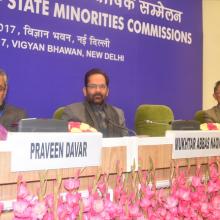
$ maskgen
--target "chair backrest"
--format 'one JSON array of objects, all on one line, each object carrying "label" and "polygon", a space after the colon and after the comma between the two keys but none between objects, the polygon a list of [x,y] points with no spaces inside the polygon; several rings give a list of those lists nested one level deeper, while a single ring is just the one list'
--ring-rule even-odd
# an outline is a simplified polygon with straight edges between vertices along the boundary
[{"label": "chair backrest", "polygon": [[205,111],[203,110],[198,110],[194,115],[194,120],[198,121],[201,123],[199,124],[205,123],[205,116],[204,118],[205,114]]},{"label": "chair backrest", "polygon": [[151,105],[143,104],[138,107],[135,114],[135,128],[137,135],[159,136],[165,136],[165,132],[171,128],[170,123],[170,122],[174,120],[174,116],[173,112],[168,106],[162,105]]},{"label": "chair backrest", "polygon": [[60,108],[56,109],[53,115],[53,118],[57,119],[61,119],[63,112],[65,107],[61,106],[63,107],[58,107]]}]

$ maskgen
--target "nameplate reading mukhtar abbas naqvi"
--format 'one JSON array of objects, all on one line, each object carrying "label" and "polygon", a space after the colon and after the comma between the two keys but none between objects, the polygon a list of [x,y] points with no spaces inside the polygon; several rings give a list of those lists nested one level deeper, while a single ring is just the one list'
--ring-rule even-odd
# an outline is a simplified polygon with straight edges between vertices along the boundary
[{"label": "nameplate reading mukhtar abbas naqvi", "polygon": [[87,157],[87,142],[83,141],[82,142],[78,141],[80,142],[34,142],[30,143],[30,159],[44,159],[63,158],[69,158],[74,157],[72,158],[79,157]]}]

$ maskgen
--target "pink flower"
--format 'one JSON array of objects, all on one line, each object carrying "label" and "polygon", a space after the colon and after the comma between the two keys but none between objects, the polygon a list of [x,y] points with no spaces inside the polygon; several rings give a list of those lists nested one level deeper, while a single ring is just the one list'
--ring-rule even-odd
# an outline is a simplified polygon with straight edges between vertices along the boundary
[{"label": "pink flower", "polygon": [[104,203],[102,199],[95,199],[94,201],[93,199],[92,208],[95,213],[101,213],[104,209]]},{"label": "pink flower", "polygon": [[141,207],[145,210],[147,210],[148,207],[151,206],[152,202],[151,200],[145,197],[142,199],[141,199],[140,203],[140,207]]},{"label": "pink flower", "polygon": [[199,176],[193,176],[192,179],[192,186],[197,187],[202,185],[201,182],[201,177]]},{"label": "pink flower", "polygon": [[138,217],[137,216],[136,220],[148,220],[143,216],[145,215],[142,215]]},{"label": "pink flower", "polygon": [[70,191],[77,190],[79,188],[80,184],[80,180],[77,178],[73,178],[75,179],[69,178],[71,179],[64,180],[64,187],[66,190],[72,192]]},{"label": "pink flower", "polygon": [[31,216],[31,208],[29,207],[29,203],[27,201],[21,200],[19,201],[17,201],[13,203],[13,209],[15,217],[24,218],[32,217]]},{"label": "pink flower", "polygon": [[126,215],[124,214],[126,213],[121,213],[119,217],[120,220],[131,220],[131,218]]},{"label": "pink flower", "polygon": [[80,198],[81,200],[81,194],[80,193],[76,193],[72,194],[71,193],[67,193],[66,197],[66,201],[68,205],[72,207],[72,206],[80,204],[79,203]]},{"label": "pink flower", "polygon": [[152,187],[151,189],[148,185],[146,188],[146,192],[145,192],[148,197],[148,198],[152,198],[154,196],[155,192],[156,191],[152,190]]},{"label": "pink flower", "polygon": [[103,218],[101,216],[97,215],[96,216],[92,216],[88,219],[91,220],[103,220]]},{"label": "pink flower", "polygon": [[35,219],[42,219],[46,213],[47,212],[47,208],[44,202],[37,202],[33,208],[32,209],[32,218]]},{"label": "pink flower", "polygon": [[116,186],[114,190],[114,196],[116,201],[118,201],[120,198],[123,188],[124,187],[120,184]]},{"label": "pink flower", "polygon": [[180,220],[172,214],[173,213],[167,212],[167,214],[164,219],[167,220]]},{"label": "pink flower", "polygon": [[190,201],[191,197],[190,199],[190,190],[185,187],[183,188],[179,188],[176,193],[176,194],[181,200]]},{"label": "pink flower", "polygon": [[47,212],[49,213],[46,213],[43,219],[44,220],[54,220],[54,216],[52,212]]},{"label": "pink flower", "polygon": [[58,208],[58,216],[59,218],[57,219],[62,219],[64,220],[69,219],[71,220],[76,218],[76,217],[79,213],[79,207],[78,205],[73,207],[70,206],[66,203],[59,203]]},{"label": "pink flower", "polygon": [[157,202],[161,205],[163,205],[164,200],[165,196],[165,191],[163,189],[159,189],[158,191],[157,189],[156,195],[157,195],[156,199],[157,197]]},{"label": "pink flower", "polygon": [[189,201],[193,204],[192,205],[197,207],[199,206],[199,202],[203,202],[207,200],[207,196],[206,193],[201,191],[202,192],[198,191],[193,191],[195,192],[191,192],[191,201]]},{"label": "pink flower", "polygon": [[209,213],[209,207],[208,203],[204,202],[202,202],[201,205],[200,210],[203,216],[203,217],[207,217]]},{"label": "pink flower", "polygon": [[45,198],[45,202],[47,207],[51,209],[53,209],[54,205],[54,198],[53,194],[48,194]]},{"label": "pink flower", "polygon": [[207,190],[209,193],[216,192],[220,190],[220,186],[218,182],[215,182],[211,180],[208,182],[208,186]]},{"label": "pink flower", "polygon": [[91,214],[89,213],[83,213],[83,217],[82,220],[90,220],[90,218]]},{"label": "pink flower", "polygon": [[172,207],[174,208],[170,208],[169,211],[172,215],[173,216],[177,216],[178,214],[178,208],[176,207]]},{"label": "pink flower", "polygon": [[219,220],[220,212],[220,210],[213,210],[212,215],[210,218],[210,220]]},{"label": "pink flower", "polygon": [[84,132],[97,132],[97,130],[89,125],[85,123],[71,121],[71,122],[68,123],[68,131],[71,132],[75,133]]},{"label": "pink flower", "polygon": [[101,212],[99,216],[103,219],[107,220],[111,220],[112,219],[107,211],[103,210],[105,211]]},{"label": "pink flower", "polygon": [[172,196],[168,196],[166,200],[166,204],[165,205],[164,204],[165,208],[170,209],[176,207],[178,204],[178,199],[176,197]]},{"label": "pink flower", "polygon": [[116,217],[118,217],[125,213],[125,210],[123,205],[119,203],[115,203],[115,208],[116,212],[115,213]]},{"label": "pink flower", "polygon": [[219,176],[219,175],[218,171],[214,163],[212,163],[212,165],[211,163],[209,167],[210,173],[210,177],[213,181],[217,181]]},{"label": "pink flower", "polygon": [[108,200],[105,201],[104,208],[106,212],[108,212],[112,220],[115,216],[116,218],[117,212],[117,206],[116,208],[117,205],[108,199]]},{"label": "pink flower", "polygon": [[88,197],[88,198],[83,197],[82,199],[83,205],[83,211],[86,212],[90,211],[90,210],[92,206],[92,197]]},{"label": "pink flower", "polygon": [[77,219],[78,211],[77,214],[74,212],[72,212],[69,216],[69,218],[64,219],[67,220],[73,220]]},{"label": "pink flower", "polygon": [[136,204],[129,206],[129,215],[132,217],[138,217],[139,215],[139,206]]},{"label": "pink flower", "polygon": [[[25,183],[20,176],[18,183],[18,190],[17,201],[13,203],[14,215],[13,220],[53,220],[57,219],[62,220],[70,220],[79,219],[82,215],[82,220],[111,220],[115,219],[126,220],[201,220],[220,220],[220,181],[218,168],[218,164],[214,162],[209,163],[210,178],[208,182],[202,180],[200,170],[197,166],[196,175],[192,177],[192,181],[189,185],[188,178],[189,172],[186,177],[186,172],[176,173],[175,179],[173,179],[170,191],[158,190],[150,187],[141,180],[141,187],[137,186],[133,191],[128,190],[128,184],[127,179],[124,180],[120,174],[116,179],[116,186],[114,189],[114,200],[110,201],[110,195],[108,192],[106,174],[101,177],[96,186],[89,186],[88,191],[89,195],[88,198],[81,197],[81,194],[76,191],[79,187],[79,171],[74,179],[70,179],[63,181],[65,189],[68,191],[65,195],[60,194],[49,194],[44,197],[43,201],[39,201],[35,195],[29,194]],[[0,215],[3,208],[0,202]],[[54,199],[54,195],[57,197]],[[56,211],[58,213],[52,213]]]},{"label": "pink flower", "polygon": [[68,129],[70,132],[72,128],[78,128],[79,130],[80,126],[81,123],[80,122],[76,122],[72,121],[68,123]]},{"label": "pink flower", "polygon": [[120,200],[120,204],[125,205],[126,201],[128,200],[128,196],[126,192],[124,191],[121,192]]},{"label": "pink flower", "polygon": [[107,188],[106,184],[104,180],[104,179],[103,175],[102,177],[98,183],[97,182],[97,187],[103,195],[106,194],[107,190]]},{"label": "pink flower", "polygon": [[186,182],[185,172],[183,171],[182,170],[177,178],[177,182],[179,186],[185,186]]},{"label": "pink flower", "polygon": [[160,207],[157,209],[158,216],[160,216],[164,218],[166,216],[167,212],[168,211],[164,208]]},{"label": "pink flower", "polygon": [[18,199],[22,199],[26,198],[29,194],[27,187],[25,182],[22,182],[18,185],[17,190],[17,197]]},{"label": "pink flower", "polygon": [[207,123],[208,130],[218,130],[217,126],[213,123]]},{"label": "pink flower", "polygon": [[218,210],[220,210],[220,195],[216,195],[218,196],[213,197],[211,203],[212,208]]}]

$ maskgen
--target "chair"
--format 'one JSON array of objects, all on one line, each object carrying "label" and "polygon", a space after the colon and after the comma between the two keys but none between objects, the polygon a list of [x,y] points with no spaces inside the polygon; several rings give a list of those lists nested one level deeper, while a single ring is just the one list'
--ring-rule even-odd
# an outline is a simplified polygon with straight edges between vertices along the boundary
[{"label": "chair", "polygon": [[194,120],[198,121],[201,123],[199,124],[205,123],[205,116],[204,118],[205,114],[205,111],[203,110],[198,110],[194,115]]},{"label": "chair", "polygon": [[137,135],[158,136],[165,136],[165,132],[170,129],[170,122],[174,120],[174,116],[173,112],[168,106],[162,105],[151,105],[143,104],[138,107],[135,114],[135,128]]},{"label": "chair", "polygon": [[63,107],[58,107],[60,108],[56,109],[53,115],[53,118],[57,119],[61,119],[63,112],[65,107],[61,106]]}]

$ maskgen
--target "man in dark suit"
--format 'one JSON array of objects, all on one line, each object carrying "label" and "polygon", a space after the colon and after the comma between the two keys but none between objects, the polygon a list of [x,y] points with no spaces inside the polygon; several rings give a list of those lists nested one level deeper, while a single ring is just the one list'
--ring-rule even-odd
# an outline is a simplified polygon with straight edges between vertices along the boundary
[{"label": "man in dark suit", "polygon": [[20,119],[26,118],[26,112],[21,109],[17,108],[14,106],[6,104],[5,99],[7,93],[8,85],[8,80],[7,75],[4,71],[0,69],[0,124],[4,126],[8,131],[17,131],[17,126]]},{"label": "man in dark suit", "polygon": [[214,92],[213,96],[217,102],[217,105],[213,107],[210,109],[206,110],[204,114],[204,118],[206,123],[220,123],[220,81],[217,81],[214,88]]},{"label": "man in dark suit", "polygon": [[84,84],[83,93],[85,97],[85,102],[76,103],[66,106],[62,115],[62,119],[69,121],[75,121],[82,122],[86,123],[95,128],[99,131],[102,132],[104,137],[117,137],[124,136],[128,135],[128,130],[125,125],[125,119],[124,114],[122,110],[114,106],[112,106],[106,103],[106,98],[109,92],[109,79],[106,73],[99,69],[92,69],[86,73],[84,80]]}]

